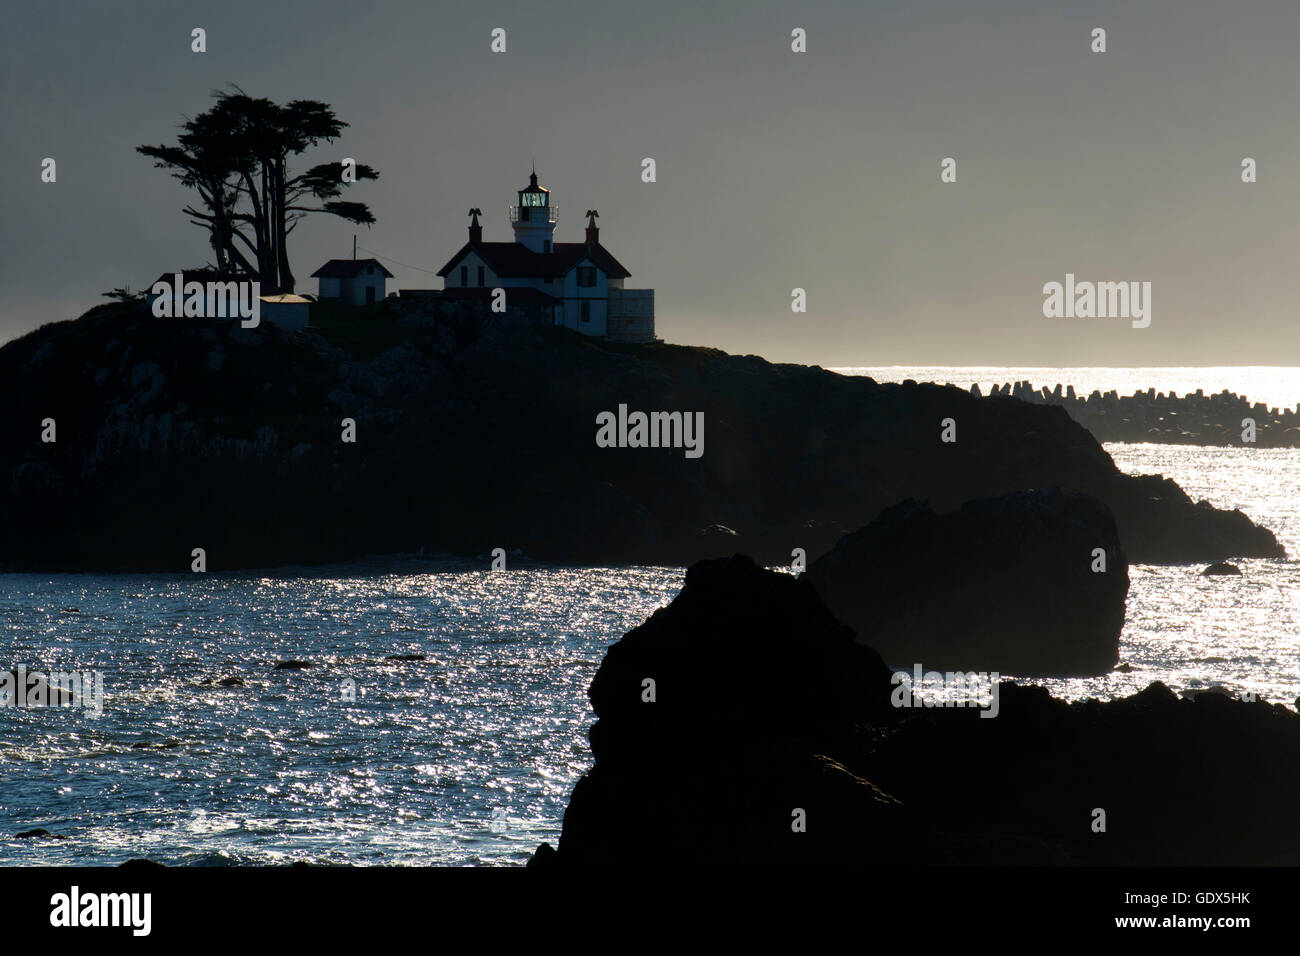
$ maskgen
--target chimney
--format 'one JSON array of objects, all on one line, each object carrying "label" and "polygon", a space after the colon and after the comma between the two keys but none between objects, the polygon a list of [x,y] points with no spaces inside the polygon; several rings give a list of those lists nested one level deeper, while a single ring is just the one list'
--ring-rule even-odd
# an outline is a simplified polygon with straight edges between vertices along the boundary
[{"label": "chimney", "polygon": [[470,243],[475,244],[481,243],[482,239],[482,230],[478,218],[482,211],[477,208],[470,209],[471,222],[469,226],[469,239]]},{"label": "chimney", "polygon": [[586,211],[589,217],[589,221],[586,230],[586,239],[588,246],[599,243],[599,229],[596,225],[595,220],[599,214],[595,209]]}]

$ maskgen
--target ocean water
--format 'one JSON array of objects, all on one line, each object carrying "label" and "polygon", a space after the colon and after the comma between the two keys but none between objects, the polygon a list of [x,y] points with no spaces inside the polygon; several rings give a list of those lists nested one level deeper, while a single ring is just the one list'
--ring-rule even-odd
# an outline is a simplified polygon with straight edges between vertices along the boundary
[{"label": "ocean water", "polygon": [[[453,564],[409,561],[395,574],[356,563],[334,568],[233,575],[0,575],[0,660],[55,669],[101,670],[105,689],[102,715],[65,708],[0,708],[0,864],[112,864],[141,856],[171,864],[278,864],[296,860],[357,864],[521,864],[542,840],[555,840],[572,785],[591,762],[586,735],[591,716],[585,691],[607,647],[677,593],[680,569],[524,569],[493,573]],[[40,826],[67,839],[11,839],[14,833]],[[242,688],[204,685],[201,680],[234,675],[247,682]],[[276,660],[311,660],[309,670],[274,670]],[[384,661],[396,654],[425,654],[424,661]],[[348,677],[356,682],[356,702],[343,699]]]},{"label": "ocean water", "polygon": [[[585,691],[607,647],[678,593],[683,568],[577,569],[525,567],[495,574],[458,563],[408,559],[227,575],[0,575],[0,665],[100,670],[106,683],[103,715],[65,709],[0,709],[0,864],[114,864],[139,856],[174,865],[275,864],[297,860],[354,864],[519,865],[542,840],[556,841],[571,787],[591,763],[586,734],[592,718]],[[1200,566],[1134,567],[1120,655],[1134,670],[1093,679],[1040,681],[1066,698],[1127,695],[1158,679],[1179,691],[1219,685],[1290,704],[1300,693],[1300,450],[1107,445],[1121,470],[1172,476],[1194,498],[1241,509],[1276,532],[1291,556],[1285,561],[1241,560],[1242,577],[1201,577]],[[14,832],[42,826],[64,839],[12,839]],[[276,671],[274,662],[294,658],[313,662],[311,670]],[[201,681],[239,675],[246,686],[225,688]],[[395,654],[425,654],[423,661],[385,661]],[[356,701],[343,699],[348,678],[356,682]]]},{"label": "ocean water", "polygon": [[1132,566],[1124,629],[1121,636],[1121,659],[1134,669],[1091,679],[1040,680],[1054,695],[1071,699],[1093,696],[1105,699],[1138,691],[1157,678],[1179,691],[1220,685],[1237,693],[1252,692],[1265,699],[1295,705],[1300,688],[1300,449],[1255,449],[1109,443],[1104,446],[1120,469],[1131,474],[1163,474],[1174,479],[1194,500],[1206,499],[1218,507],[1239,509],[1274,532],[1287,551],[1287,560],[1235,559],[1242,576],[1202,576],[1203,565]]}]

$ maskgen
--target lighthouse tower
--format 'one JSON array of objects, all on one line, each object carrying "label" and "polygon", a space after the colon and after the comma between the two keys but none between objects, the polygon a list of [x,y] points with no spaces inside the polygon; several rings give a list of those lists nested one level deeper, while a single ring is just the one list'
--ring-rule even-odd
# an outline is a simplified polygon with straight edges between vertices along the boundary
[{"label": "lighthouse tower", "polygon": [[556,207],[550,205],[549,189],[538,185],[537,175],[534,169],[530,176],[530,184],[518,192],[518,204],[510,206],[510,217],[516,241],[534,252],[548,254],[553,252],[553,237],[558,211]]}]

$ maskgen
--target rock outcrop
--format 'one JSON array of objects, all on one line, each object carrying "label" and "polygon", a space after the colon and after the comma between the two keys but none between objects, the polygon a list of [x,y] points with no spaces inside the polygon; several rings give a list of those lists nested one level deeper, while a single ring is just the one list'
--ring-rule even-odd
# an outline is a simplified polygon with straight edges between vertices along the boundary
[{"label": "rock outcrop", "polygon": [[867,526],[846,537],[809,567],[805,576],[835,616],[850,626],[892,665],[965,671],[973,670],[1023,676],[1082,676],[1109,672],[1117,663],[1129,581],[1128,566],[1112,514],[1097,498],[1052,490],[971,501],[954,512],[939,515],[920,502],[908,501],[888,509]]},{"label": "rock outcrop", "polygon": [[[797,547],[813,558],[893,504],[915,497],[944,512],[968,500],[1054,486],[1094,495],[1111,507],[1130,561],[1150,563],[1282,556],[1275,537],[1242,514],[1195,504],[1168,479],[1125,477],[1093,438],[1062,409],[931,385],[892,385],[702,348],[618,345],[489,317],[460,320],[370,313],[318,333],[200,319],[156,319],[130,306],[107,305],[71,322],[50,324],[0,349],[0,565],[11,569],[190,570],[194,548],[204,548],[207,570],[317,563],[396,552],[488,553],[499,547],[556,563],[678,563],[744,551],[767,563],[786,563]],[[628,411],[702,414],[703,456],[688,458],[684,447],[601,447],[596,440],[598,414]]]},{"label": "rock outcrop", "polygon": [[[1297,865],[1300,861],[1300,827],[1293,810],[1300,793],[1300,716],[1284,706],[1211,693],[1181,700],[1161,683],[1153,683],[1137,695],[1104,703],[1092,700],[1066,705],[1038,687],[1003,686],[998,719],[980,720],[964,711],[915,711],[863,758],[864,774],[923,818],[951,820],[973,859],[986,852],[989,862],[1194,866]],[[943,862],[949,852],[938,846],[927,851]]]},{"label": "rock outcrop", "polygon": [[[835,756],[853,752],[855,727],[887,719],[890,672],[874,652],[854,642],[851,632],[833,619],[804,582],[755,567],[751,559],[740,556],[693,565],[677,598],[610,648],[588,691],[598,720],[589,734],[596,766],[575,787],[559,849],[566,860],[590,864],[676,861],[686,857],[702,862],[824,862],[840,859],[838,845],[846,833],[859,833],[860,841],[886,839],[899,813],[898,803],[844,767]],[[803,835],[791,830],[798,809],[816,818],[816,826]]]},{"label": "rock outcrop", "polygon": [[[891,708],[886,671],[876,654],[851,641],[803,581],[759,568],[741,557],[695,564],[679,597],[611,648],[592,685],[594,765],[573,790],[558,848],[545,847],[533,858],[536,865],[970,864],[1075,865],[1300,865],[1300,716],[1281,705],[1208,693],[1181,700],[1158,682],[1130,698],[1067,704],[1035,686],[1001,685],[997,717],[970,708]],[[656,678],[654,701],[642,698],[646,677]]]}]

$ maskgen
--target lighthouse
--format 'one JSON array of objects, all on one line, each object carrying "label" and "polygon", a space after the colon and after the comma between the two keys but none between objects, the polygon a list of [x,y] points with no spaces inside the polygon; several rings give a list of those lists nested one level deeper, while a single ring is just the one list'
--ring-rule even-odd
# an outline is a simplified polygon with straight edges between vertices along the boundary
[{"label": "lighthouse", "polygon": [[559,210],[550,204],[549,190],[539,185],[535,167],[531,173],[529,185],[518,191],[518,203],[510,207],[510,218],[516,242],[537,253],[550,254],[553,250],[553,237]]},{"label": "lighthouse", "polygon": [[554,242],[558,212],[547,189],[540,184],[534,167],[527,186],[517,191],[517,203],[508,207],[514,242],[484,241],[479,207],[471,207],[468,240],[437,273],[444,281],[443,295],[454,299],[487,301],[500,289],[508,312],[529,316],[545,324],[563,326],[581,334],[626,343],[652,343],[658,341],[654,329],[654,290],[626,288],[624,282],[631,274],[601,243],[595,208],[587,211],[588,220],[583,242]]}]

